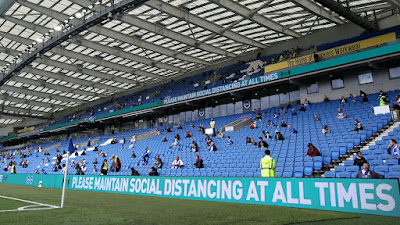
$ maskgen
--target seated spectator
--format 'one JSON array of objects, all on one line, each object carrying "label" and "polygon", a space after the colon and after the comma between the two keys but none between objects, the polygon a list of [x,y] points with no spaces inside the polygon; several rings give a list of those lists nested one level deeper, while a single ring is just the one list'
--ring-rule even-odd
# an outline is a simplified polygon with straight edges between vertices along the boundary
[{"label": "seated spectator", "polygon": [[93,170],[92,171],[93,173],[97,173],[98,171],[95,164],[94,166],[93,164]]},{"label": "seated spectator", "polygon": [[283,119],[281,122],[280,128],[281,127],[282,128],[287,127],[287,125]]},{"label": "seated spectator", "polygon": [[338,110],[338,114],[337,119],[342,119],[347,118],[347,116],[340,107]]},{"label": "seated spectator", "polygon": [[149,151],[148,147],[146,147],[145,151],[142,155],[142,157],[149,158],[150,156],[150,149]]},{"label": "seated spectator", "polygon": [[192,142],[191,151],[195,152],[198,152],[198,144],[194,141]]},{"label": "seated spectator", "polygon": [[264,137],[267,139],[272,139],[272,137],[269,132],[270,131],[263,131]]},{"label": "seated spectator", "polygon": [[204,168],[203,161],[204,160],[200,159],[199,155],[196,155],[196,159],[195,163],[191,164],[193,165],[197,168]]},{"label": "seated spectator", "polygon": [[161,135],[161,131],[158,129],[155,131],[157,132],[156,135]]},{"label": "seated spectator", "polygon": [[182,168],[184,165],[182,161],[182,159],[181,161],[177,155],[176,158],[172,163],[172,165],[171,169],[173,169]]},{"label": "seated spectator", "polygon": [[250,124],[250,129],[254,129],[257,128],[256,121],[253,121],[251,125]]},{"label": "seated spectator", "polygon": [[353,165],[355,165],[359,166],[360,171],[361,170],[361,166],[362,167],[364,163],[367,163],[367,160],[362,156],[362,152],[360,151],[357,152],[357,157],[354,161]]},{"label": "seated spectator", "polygon": [[165,136],[164,136],[162,140],[162,142],[167,142],[167,140]]},{"label": "seated spectator", "polygon": [[142,161],[139,162],[138,165],[139,166],[146,166],[147,164],[147,159],[148,158],[144,157],[143,156]]},{"label": "seated spectator", "polygon": [[268,148],[269,144],[268,146],[267,142],[264,141],[262,137],[259,137],[259,139],[258,148],[263,149],[264,148]]},{"label": "seated spectator", "polygon": [[85,165],[86,164],[82,164],[81,169],[85,174],[87,170],[87,169]]},{"label": "seated spectator", "polygon": [[200,124],[198,130],[199,131],[203,134],[205,134],[205,130],[204,125]]},{"label": "seated spectator", "polygon": [[399,165],[400,163],[400,150],[396,140],[391,138],[390,143],[388,146],[388,154],[389,154],[395,159],[399,159]]},{"label": "seated spectator", "polygon": [[131,170],[131,176],[139,176],[139,172],[138,171],[133,168],[135,167],[132,167]]},{"label": "seated spectator", "polygon": [[194,125],[191,121],[190,126],[190,128],[194,128]]},{"label": "seated spectator", "polygon": [[209,146],[208,149],[210,152],[215,151],[217,151],[217,147],[215,145],[213,141],[212,141]]},{"label": "seated spectator", "polygon": [[252,145],[256,145],[258,144],[254,141],[255,140],[249,137],[246,137],[246,146],[247,144],[247,143],[251,143]]},{"label": "seated spectator", "polygon": [[86,150],[83,150],[81,154],[82,155],[86,155]]},{"label": "seated spectator", "polygon": [[316,113],[314,116],[314,121],[320,121],[320,119]]},{"label": "seated spectator", "polygon": [[305,99],[303,103],[304,106],[306,107],[310,105],[311,105],[310,101],[306,99]]},{"label": "seated spectator", "polygon": [[54,164],[52,170],[53,172],[57,172],[58,170],[57,166],[58,165]]},{"label": "seated spectator", "polygon": [[95,158],[93,162],[93,164],[98,164],[97,158]]},{"label": "seated spectator", "polygon": [[295,109],[290,110],[292,111],[292,116],[296,116],[297,115],[297,111],[296,113]]},{"label": "seated spectator", "polygon": [[116,138],[113,138],[111,142],[111,144],[117,144],[118,142]]},{"label": "seated spectator", "polygon": [[158,176],[159,175],[157,169],[155,167],[151,167],[151,168],[148,172],[149,176]]},{"label": "seated spectator", "polygon": [[40,174],[38,170],[35,170],[35,174]]},{"label": "seated spectator", "polygon": [[74,175],[85,175],[81,168],[78,168],[76,174]]},{"label": "seated spectator", "polygon": [[221,138],[220,139],[224,138],[224,133],[221,131],[220,130],[217,134],[217,138]]},{"label": "seated spectator", "polygon": [[345,97],[343,96],[342,95],[340,102],[342,104],[348,103],[347,102],[347,101]]},{"label": "seated spectator", "polygon": [[353,94],[350,93],[349,98],[352,102],[356,102],[356,99]]},{"label": "seated spectator", "polygon": [[133,151],[132,150],[131,158],[136,158],[135,152]]},{"label": "seated spectator", "polygon": [[273,117],[274,119],[278,118],[278,116],[275,111]]},{"label": "seated spectator", "polygon": [[360,90],[360,95],[362,98],[362,103],[367,102],[368,102],[368,98],[366,93]]},{"label": "seated spectator", "polygon": [[355,122],[355,128],[351,131],[358,131],[363,130],[363,126],[361,124],[358,120],[355,120],[354,124]]},{"label": "seated spectator", "polygon": [[186,132],[186,134],[185,138],[189,138],[193,136],[193,135],[191,131],[187,131],[189,132]]},{"label": "seated spectator", "polygon": [[274,137],[275,141],[283,141],[284,139],[283,135],[277,130],[275,132],[275,139]]},{"label": "seated spectator", "polygon": [[77,156],[80,154],[78,153],[77,150],[75,150],[74,155]]},{"label": "seated spectator", "polygon": [[365,162],[363,165],[364,169],[359,171],[358,172],[355,177],[355,178],[359,178],[376,179],[384,179],[384,176],[380,174],[373,171],[370,171],[370,167],[369,163]]},{"label": "seated spectator", "polygon": [[175,136],[176,139],[179,140],[180,140],[180,136],[178,132]]},{"label": "seated spectator", "polygon": [[308,148],[306,157],[308,157],[321,156],[320,152],[318,150],[313,144],[309,143],[308,144],[307,146]]},{"label": "seated spectator", "polygon": [[286,114],[286,110],[282,107],[281,106],[280,113],[282,115]]},{"label": "seated spectator", "polygon": [[287,108],[286,106],[287,110],[291,108],[292,108],[292,106],[290,102],[287,103]]},{"label": "seated spectator", "polygon": [[297,132],[298,131],[294,129],[296,128],[294,128],[290,125],[288,126],[289,132],[289,134],[296,134]]},{"label": "seated spectator", "polygon": [[134,147],[133,144],[133,142],[131,140],[128,148],[131,149]]},{"label": "seated spectator", "polygon": [[267,127],[273,127],[276,125],[270,120],[268,120],[267,125]]},{"label": "seated spectator", "polygon": [[302,112],[305,112],[306,110],[303,104],[301,104],[299,109],[298,110]]},{"label": "seated spectator", "polygon": [[171,146],[170,147],[170,148],[175,147],[177,147],[179,144],[179,142],[177,138],[175,138],[175,139]]},{"label": "seated spectator", "polygon": [[[47,173],[43,167],[42,172],[42,174],[47,174]],[[79,174],[78,174],[76,175],[81,175]],[[79,169],[80,169],[80,168],[79,167]]]},{"label": "seated spectator", "polygon": [[330,100],[325,94],[323,102],[326,103],[330,102]]},{"label": "seated spectator", "polygon": [[160,169],[158,168],[162,168],[163,163],[159,155],[156,155],[156,161],[154,162],[155,166],[155,168]]},{"label": "seated spectator", "polygon": [[183,128],[180,124],[177,129],[180,130],[184,129]]},{"label": "seated spectator", "polygon": [[172,132],[170,127],[167,127],[166,130],[167,133]]},{"label": "seated spectator", "polygon": [[233,143],[233,142],[230,137],[229,135],[227,138],[227,145],[232,145]]},{"label": "seated spectator", "polygon": [[330,131],[327,125],[325,125],[322,130],[322,133],[325,134],[330,133]]}]

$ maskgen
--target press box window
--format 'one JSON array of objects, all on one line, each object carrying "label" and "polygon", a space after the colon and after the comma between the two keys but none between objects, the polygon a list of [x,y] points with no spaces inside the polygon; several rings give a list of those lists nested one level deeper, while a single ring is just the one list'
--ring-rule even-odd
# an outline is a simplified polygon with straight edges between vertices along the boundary
[{"label": "press box window", "polygon": [[309,94],[318,93],[319,91],[319,89],[318,82],[316,82],[314,83],[308,84],[307,87],[307,93]]},{"label": "press box window", "polygon": [[389,69],[389,73],[390,79],[400,78],[400,67],[395,67],[397,68],[391,68]]},{"label": "press box window", "polygon": [[369,73],[366,73],[358,75],[359,84],[361,85],[366,84],[373,83],[373,77],[371,72],[367,72]]},{"label": "press box window", "polygon": [[335,78],[337,79],[332,79],[331,81],[331,85],[333,90],[338,89],[344,88],[344,80],[341,78]]}]

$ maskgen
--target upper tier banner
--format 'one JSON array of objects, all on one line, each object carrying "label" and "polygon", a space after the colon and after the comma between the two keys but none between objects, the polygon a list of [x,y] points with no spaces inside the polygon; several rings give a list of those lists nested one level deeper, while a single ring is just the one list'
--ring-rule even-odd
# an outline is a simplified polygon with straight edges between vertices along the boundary
[{"label": "upper tier banner", "polygon": [[[174,198],[252,204],[327,210],[371,214],[400,217],[399,206],[399,185],[397,179],[339,179],[317,178],[244,178],[204,177],[168,177],[116,176],[71,176],[67,178],[67,189],[124,194]],[[41,180],[43,187],[62,188],[63,176],[59,175],[0,174],[0,183],[37,186]]]},{"label": "upper tier banner", "polygon": [[[323,51],[317,53],[320,59],[326,59],[330,57],[336,56],[356,51],[378,45],[391,41],[396,40],[396,33],[391,33],[372,38],[357,42],[341,46]],[[265,73],[269,73],[273,71],[285,69],[296,66],[307,64],[315,61],[314,58],[314,54],[310,54],[305,56],[296,58],[266,66],[265,69]]]}]

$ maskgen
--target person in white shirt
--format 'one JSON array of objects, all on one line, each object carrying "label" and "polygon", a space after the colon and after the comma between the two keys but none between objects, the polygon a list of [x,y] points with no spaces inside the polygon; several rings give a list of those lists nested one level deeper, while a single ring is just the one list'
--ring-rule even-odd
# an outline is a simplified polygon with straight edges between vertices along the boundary
[{"label": "person in white shirt", "polygon": [[322,133],[325,134],[330,133],[330,131],[327,125],[326,124],[322,130]]},{"label": "person in white shirt", "polygon": [[179,159],[179,156],[176,156],[176,158],[172,163],[171,169],[183,168],[182,167],[184,166],[182,160]]},{"label": "person in white shirt", "polygon": [[176,137],[174,141],[170,147],[170,148],[174,147],[177,147],[179,144],[178,138],[177,139]]}]

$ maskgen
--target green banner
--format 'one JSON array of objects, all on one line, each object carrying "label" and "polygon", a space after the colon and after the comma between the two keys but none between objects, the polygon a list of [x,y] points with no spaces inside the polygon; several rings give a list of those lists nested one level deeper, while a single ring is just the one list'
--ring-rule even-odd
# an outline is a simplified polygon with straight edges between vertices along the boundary
[{"label": "green banner", "polygon": [[275,73],[262,76],[249,79],[231,83],[224,85],[204,90],[186,94],[184,95],[169,98],[164,100],[164,105],[167,104],[174,103],[182,101],[196,98],[210,95],[237,89],[245,87],[268,82],[282,78],[282,75],[280,71],[279,73]]},{"label": "green banner", "polygon": [[[392,179],[338,179],[316,178],[235,178],[207,177],[145,177],[139,176],[135,177],[129,176],[76,176],[70,175],[67,179],[67,189],[113,193],[173,198],[240,203],[316,209],[371,214],[400,217],[399,206],[399,185],[398,180]],[[63,175],[53,175],[5,174],[0,176],[0,183],[5,183],[37,186],[42,180],[42,187],[62,188]]]}]

